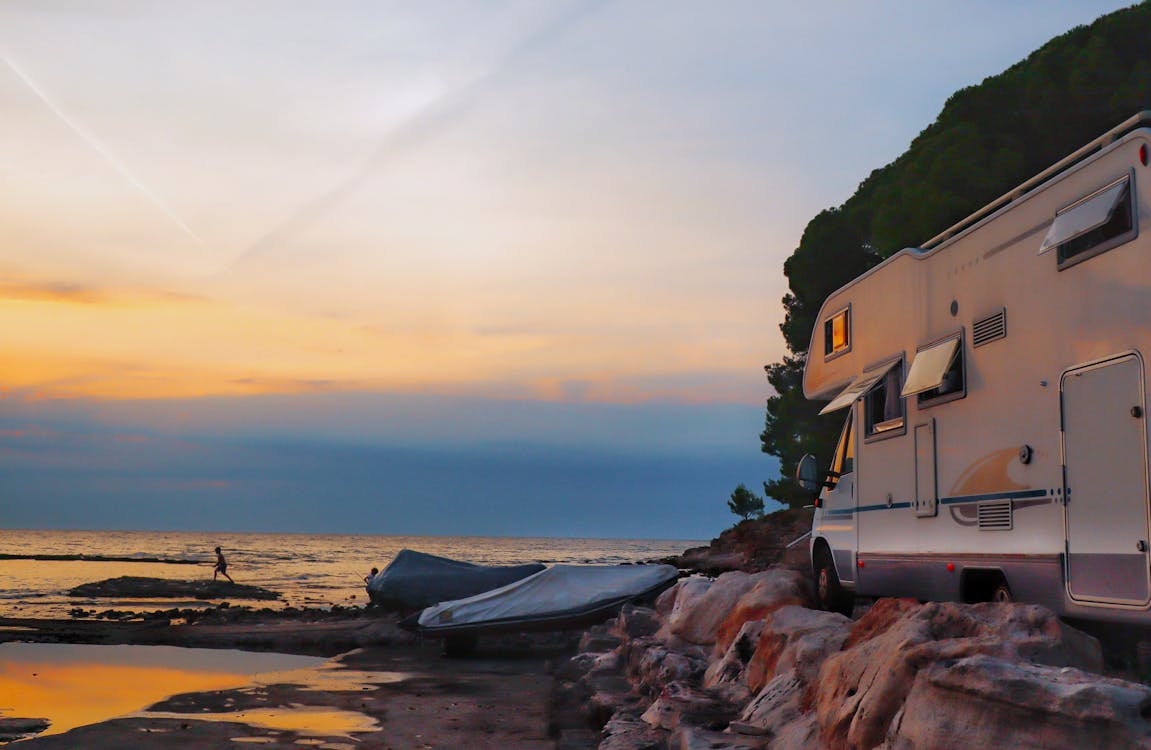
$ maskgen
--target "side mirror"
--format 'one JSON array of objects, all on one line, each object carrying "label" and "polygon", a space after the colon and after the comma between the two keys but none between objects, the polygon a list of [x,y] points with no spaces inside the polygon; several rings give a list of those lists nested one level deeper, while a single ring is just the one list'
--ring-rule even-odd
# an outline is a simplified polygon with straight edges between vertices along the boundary
[{"label": "side mirror", "polygon": [[797,466],[795,480],[802,489],[816,495],[820,492],[824,485],[820,478],[819,471],[817,466],[816,459],[812,454],[805,454]]}]

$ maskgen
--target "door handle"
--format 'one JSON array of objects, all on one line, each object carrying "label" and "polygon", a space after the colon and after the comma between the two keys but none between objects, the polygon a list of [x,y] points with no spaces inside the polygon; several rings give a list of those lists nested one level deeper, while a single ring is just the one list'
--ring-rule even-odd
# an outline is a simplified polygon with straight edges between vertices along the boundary
[{"label": "door handle", "polygon": [[1146,552],[1148,548],[1147,542],[1144,540],[1138,540],[1136,547],[1139,552]]}]

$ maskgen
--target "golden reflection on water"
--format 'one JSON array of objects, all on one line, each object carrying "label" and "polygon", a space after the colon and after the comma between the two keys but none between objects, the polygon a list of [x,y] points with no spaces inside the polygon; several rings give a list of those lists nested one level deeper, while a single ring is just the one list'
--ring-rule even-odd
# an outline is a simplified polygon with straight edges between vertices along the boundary
[{"label": "golden reflection on water", "polygon": [[76,727],[133,713],[174,694],[235,688],[249,684],[266,674],[324,664],[321,658],[223,650],[189,649],[161,646],[95,646],[91,645],[0,643],[0,716],[50,719],[51,725],[43,734],[58,734]]},{"label": "golden reflection on water", "polygon": [[375,731],[380,727],[376,720],[362,713],[322,707],[293,704],[286,707],[251,709],[233,712],[187,714],[167,712],[144,712],[138,715],[142,717],[187,720],[227,722],[244,724],[264,729],[295,732],[302,735],[314,737],[341,737],[352,740],[350,733]]}]

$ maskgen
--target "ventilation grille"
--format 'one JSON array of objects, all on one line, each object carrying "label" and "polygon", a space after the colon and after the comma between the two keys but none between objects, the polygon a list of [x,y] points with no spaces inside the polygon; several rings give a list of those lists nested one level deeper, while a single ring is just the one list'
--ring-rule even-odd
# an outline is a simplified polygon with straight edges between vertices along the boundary
[{"label": "ventilation grille", "polygon": [[1003,307],[996,313],[974,322],[972,339],[974,348],[1006,336],[1006,311]]},{"label": "ventilation grille", "polygon": [[1012,504],[1010,500],[992,502],[977,504],[978,520],[979,529],[996,530],[1011,530],[1013,526]]}]

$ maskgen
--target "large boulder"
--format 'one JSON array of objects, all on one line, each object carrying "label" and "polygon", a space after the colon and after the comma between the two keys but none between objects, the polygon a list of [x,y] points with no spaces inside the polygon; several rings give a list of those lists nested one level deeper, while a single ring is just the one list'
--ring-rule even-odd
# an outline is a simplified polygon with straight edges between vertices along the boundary
[{"label": "large boulder", "polygon": [[754,692],[758,692],[779,673],[794,669],[805,686],[814,682],[825,659],[831,654],[840,651],[852,631],[852,621],[838,613],[819,611],[796,606],[786,606],[769,614],[748,667],[747,680],[749,688]]},{"label": "large boulder", "polygon": [[810,606],[810,588],[807,578],[796,571],[784,568],[773,568],[753,576],[757,581],[734,605],[720,624],[716,634],[716,656],[723,655],[746,622],[763,619],[769,614],[782,607],[791,605]]},{"label": "large boulder", "polygon": [[[671,634],[689,643],[710,646],[716,642],[720,627],[745,594],[762,582],[766,584],[763,596],[764,601],[780,589],[779,578],[774,571],[752,574],[736,571],[722,574],[700,595],[685,600],[686,589],[681,590],[669,621],[669,627]],[[739,631],[736,626],[732,638]]]},{"label": "large boulder", "polygon": [[[842,615],[796,607],[784,607],[771,614],[765,621],[756,649],[745,676],[746,683],[755,696],[746,706],[739,720],[741,725],[766,731],[777,732],[780,728],[801,720],[807,705],[807,698],[826,658],[839,651],[851,631],[851,621]],[[810,734],[806,732],[792,733],[796,738]]]},{"label": "large boulder", "polygon": [[893,750],[946,750],[959,747],[984,748],[1012,748],[1016,750],[1081,750],[1086,747],[1111,748],[1151,748],[1151,688],[1072,669],[1009,662],[978,654],[957,661],[937,662],[920,671],[902,708],[888,733],[888,746]]},{"label": "large boulder", "polygon": [[[712,579],[698,576],[693,576],[679,581],[657,599],[656,606],[657,612],[663,613],[666,608],[665,624],[660,632],[662,637],[666,640],[681,627],[695,607],[699,600],[709,591],[714,582]],[[671,609],[666,609],[669,602]]]},{"label": "large boulder", "polygon": [[[1012,662],[1028,661],[1058,667],[1076,667],[1098,672],[1103,664],[1098,641],[1063,624],[1050,610],[1034,605],[1000,604],[965,605],[947,602],[931,603],[910,609],[883,632],[877,632],[868,621],[870,611],[855,628],[870,637],[826,658],[814,690],[815,707],[825,742],[832,749],[868,750],[883,743],[894,718],[903,705],[919,672],[933,665],[984,654]],[[874,618],[891,616],[881,610]]]}]

